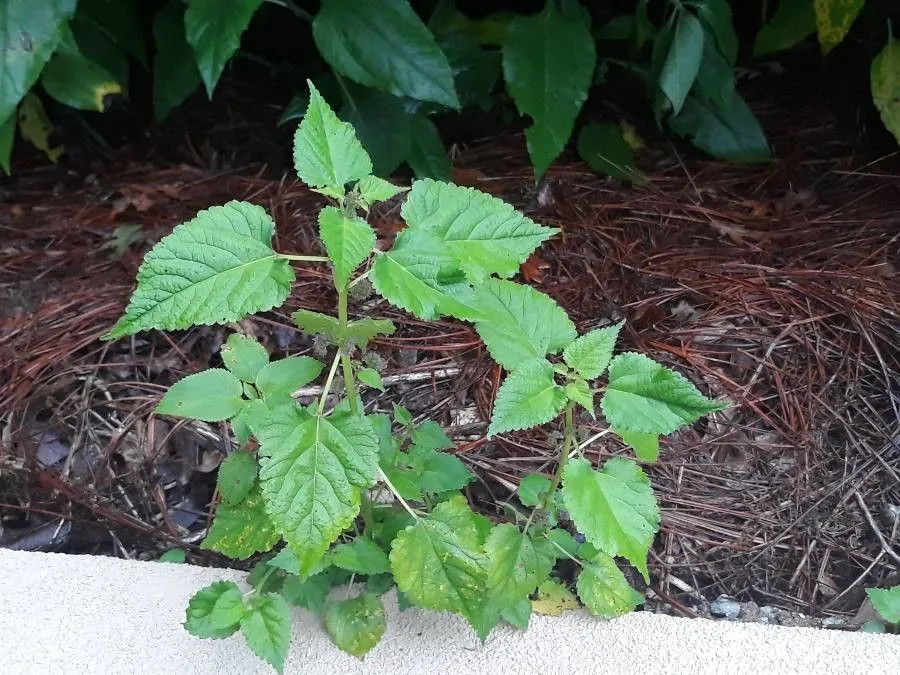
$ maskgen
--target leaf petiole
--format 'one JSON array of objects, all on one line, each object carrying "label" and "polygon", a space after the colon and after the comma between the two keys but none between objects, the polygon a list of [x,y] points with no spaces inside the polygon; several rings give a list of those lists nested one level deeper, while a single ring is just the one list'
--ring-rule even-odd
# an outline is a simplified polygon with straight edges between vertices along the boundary
[{"label": "leaf petiole", "polygon": [[379,477],[385,484],[393,495],[401,504],[404,508],[417,522],[421,519],[414,510],[399,493],[390,480],[380,467],[378,470]]},{"label": "leaf petiole", "polygon": [[318,262],[328,262],[329,258],[326,256],[300,255],[281,253],[276,253],[276,256],[280,258],[295,261]]},{"label": "leaf petiole", "polygon": [[320,398],[318,407],[320,412],[323,410],[328,396],[330,392],[334,377],[339,363],[341,359],[341,351],[338,350],[332,363]]}]

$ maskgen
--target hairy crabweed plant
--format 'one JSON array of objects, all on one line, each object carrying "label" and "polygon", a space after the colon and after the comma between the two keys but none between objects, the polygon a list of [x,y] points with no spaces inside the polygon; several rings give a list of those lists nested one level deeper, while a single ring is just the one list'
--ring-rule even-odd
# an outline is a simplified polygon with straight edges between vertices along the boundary
[{"label": "hairy crabweed plant", "polygon": [[[372,165],[349,123],[341,122],[310,83],[310,104],[294,139],[294,160],[299,179],[335,202],[319,212],[320,235],[328,256],[279,254],[270,247],[275,223],[260,206],[234,201],[207,209],[176,229],[145,256],[127,312],[105,337],[109,339],[149,329],[183,329],[198,325],[228,323],[284,303],[295,277],[289,262],[330,263],[337,294],[336,316],[301,310],[292,316],[301,330],[324,337],[335,349],[329,365],[303,355],[272,361],[258,341],[233,333],[222,348],[223,366],[191,375],[173,385],[157,407],[158,413],[210,421],[229,421],[239,447],[219,468],[217,515],[202,546],[241,560],[266,552],[249,576],[249,593],[224,580],[202,589],[190,600],[185,627],[196,636],[221,639],[241,629],[251,649],[280,672],[290,640],[290,605],[319,613],[334,644],[359,658],[377,644],[386,627],[381,595],[396,585],[402,605],[459,613],[483,640],[501,620],[526,628],[537,588],[545,596],[569,592],[550,576],[560,558],[576,561],[578,596],[591,613],[609,618],[632,610],[643,599],[628,583],[613,558],[626,558],[647,579],[647,555],[659,525],[659,510],[648,479],[636,462],[616,456],[597,469],[579,451],[574,420],[576,406],[595,414],[596,379],[607,376],[600,406],[609,425],[645,462],[657,459],[659,437],[722,407],[704,396],[682,376],[637,353],[613,354],[620,324],[578,335],[573,322],[549,296],[509,280],[532,251],[557,231],[537,224],[498,199],[471,189],[431,180],[414,181],[400,212],[406,224],[389,251],[377,251],[375,233],[359,212],[404,190],[372,175]],[[488,436],[563,420],[564,435],[554,476],[529,475],[521,483],[514,522],[496,524],[472,510],[461,491],[473,478],[435,422],[414,423],[408,411],[395,405],[392,416],[364,413],[357,387],[383,388],[378,372],[357,361],[369,340],[395,331],[388,319],[348,319],[349,290],[364,278],[389,302],[426,321],[445,315],[473,323],[492,356],[508,373],[498,392]],[[299,405],[291,393],[324,376],[322,395],[309,406]],[[579,544],[564,526],[571,524],[585,539]],[[331,395],[339,371],[345,392]],[[258,453],[248,449],[251,436],[259,442]],[[348,591],[330,595],[331,588],[344,584]]]}]

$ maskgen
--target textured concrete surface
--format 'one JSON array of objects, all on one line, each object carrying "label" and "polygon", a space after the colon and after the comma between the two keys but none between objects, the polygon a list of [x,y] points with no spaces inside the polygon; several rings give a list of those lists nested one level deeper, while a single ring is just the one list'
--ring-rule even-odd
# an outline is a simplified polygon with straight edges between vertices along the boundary
[{"label": "textured concrete surface", "polygon": [[[691,674],[713,673],[900,674],[900,637],[681,619],[639,612],[607,623],[576,612],[562,618],[534,617],[527,633],[498,628],[483,648],[462,621],[450,616],[412,610],[400,614],[392,598],[388,603],[389,627],[381,643],[361,662],[335,649],[312,615],[297,611],[286,673],[464,674],[475,673],[540,673]],[[24,673],[133,673],[190,674],[273,673],[249,651],[239,634],[224,640],[202,640],[191,637],[181,626],[187,600],[200,587],[221,578],[241,579],[242,573],[182,565],[0,550],[0,671],[5,675]]]}]

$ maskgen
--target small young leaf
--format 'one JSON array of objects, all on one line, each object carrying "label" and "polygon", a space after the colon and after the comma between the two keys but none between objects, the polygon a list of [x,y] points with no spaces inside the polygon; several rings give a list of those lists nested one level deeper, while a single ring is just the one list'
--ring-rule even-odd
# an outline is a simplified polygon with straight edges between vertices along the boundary
[{"label": "small young leaf", "polygon": [[823,54],[827,54],[843,41],[859,13],[865,4],[865,0],[812,0],[816,14],[817,32]]},{"label": "small young leaf", "polygon": [[704,43],[704,33],[702,25],[696,16],[683,10],[679,15],[675,28],[674,35],[659,78],[659,87],[669,101],[674,115],[680,112],[699,71]]},{"label": "small young leaf", "polygon": [[628,613],[644,601],[643,596],[630,586],[624,575],[618,567],[612,557],[601,553],[588,562],[584,562],[576,583],[577,594],[591,614],[605,618],[613,618]]},{"label": "small young leaf", "polygon": [[634,462],[621,458],[609,459],[601,471],[594,471],[586,459],[572,459],[565,470],[563,478],[563,495],[566,508],[579,531],[583,533],[587,541],[601,551],[611,556],[621,555],[629,560],[649,582],[646,557],[660,522],[659,508],[647,477]]},{"label": "small young leaf", "polygon": [[625,139],[621,125],[609,123],[589,123],[583,127],[578,136],[577,147],[579,155],[593,170],[609,176],[640,185],[646,184],[646,179],[635,166],[633,150]]},{"label": "small young leaf", "polygon": [[390,573],[390,562],[387,554],[373,540],[363,537],[357,537],[350,543],[336,545],[332,550],[330,556],[332,564],[339,568],[347,570],[355,573],[368,575]]},{"label": "small young leaf", "polygon": [[285,259],[278,258],[270,246],[275,224],[262,207],[243,202],[232,201],[223,206],[216,206],[200,212],[194,219],[177,227],[147,254],[137,274],[138,285],[125,314],[103,338],[112,339],[147,329],[179,330],[198,325],[212,325],[237,321],[254,312],[266,311],[282,303],[290,293],[295,274]]},{"label": "small young leaf", "polygon": [[231,373],[223,369],[209,369],[185,378],[175,383],[164,396],[155,410],[159,414],[190,418],[211,422],[225,420],[237,415],[248,402],[242,398],[243,388],[239,380]]},{"label": "small young leaf", "polygon": [[534,360],[523,365],[506,377],[498,392],[488,432],[488,438],[507,431],[531,428],[548,422],[559,414],[567,400],[564,388],[555,384],[553,367],[546,360]]},{"label": "small young leaf", "polygon": [[532,608],[535,614],[560,617],[567,611],[577,609],[581,606],[577,598],[564,586],[553,578],[542,583],[538,588],[536,598],[532,602]]},{"label": "small young leaf", "polygon": [[605,417],[617,430],[668,435],[684,424],[689,424],[711,412],[723,409],[725,405],[707,399],[682,375],[661,365],[641,354],[628,352],[616,356],[610,364],[608,385],[601,403]]},{"label": "small young leaf", "polygon": [[269,364],[269,356],[267,351],[257,340],[234,332],[228,338],[221,350],[221,357],[227,369],[244,382],[253,383],[260,369]]},{"label": "small young leaf", "polygon": [[250,649],[260,658],[274,667],[279,674],[282,672],[290,641],[291,621],[291,610],[285,600],[277,595],[257,595],[251,597],[246,604],[245,613],[240,623],[241,630]]},{"label": "small young leaf", "polygon": [[280,593],[287,602],[295,606],[302,607],[317,615],[323,612],[327,597],[334,585],[333,575],[326,571],[310,576],[305,582],[295,575],[288,576],[284,581]]},{"label": "small young leaf", "polygon": [[217,581],[194,594],[190,600],[186,612],[185,628],[193,635],[203,638],[226,638],[237,630],[244,615],[242,594],[239,588],[233,581]]},{"label": "small young leaf", "polygon": [[606,369],[611,359],[615,344],[624,321],[617,324],[600,329],[593,330],[579,337],[565,347],[563,354],[565,362],[587,381],[600,377]]},{"label": "small young leaf", "polygon": [[263,422],[268,414],[268,408],[264,402],[258,398],[248,401],[237,415],[230,419],[231,426],[240,447],[246,445],[256,426]]},{"label": "small young leaf", "polygon": [[614,429],[613,431],[629,446],[634,450],[637,457],[641,460],[647,462],[653,462],[657,461],[659,453],[659,435],[655,433],[646,433]]},{"label": "small young leaf", "polygon": [[870,83],[873,101],[885,126],[900,143],[900,41],[892,37],[872,62],[870,72]]},{"label": "small young leaf", "polygon": [[568,531],[558,528],[554,528],[547,532],[547,538],[551,543],[553,547],[553,552],[557,559],[573,558],[578,555],[579,545],[574,538]]},{"label": "small young leaf", "polygon": [[460,613],[474,627],[479,630],[486,589],[486,560],[483,553],[478,527],[464,497],[456,496],[436,506],[430,514],[399,534],[393,543],[390,558],[392,570],[399,590],[411,601],[422,608]]},{"label": "small young leaf", "polygon": [[808,0],[780,0],[777,9],[768,22],[760,30],[756,37],[753,55],[758,57],[786,50],[801,42],[810,35],[816,32],[816,13],[812,3]]},{"label": "small young leaf", "polygon": [[426,178],[445,181],[451,180],[452,174],[452,168],[450,160],[444,147],[437,128],[429,118],[422,114],[418,114],[410,117],[410,148],[406,160],[418,180]]},{"label": "small young leaf", "polygon": [[267,509],[281,530],[285,539],[299,554],[301,575],[308,575],[338,534],[351,524],[359,511],[361,489],[373,485],[378,469],[378,441],[366,417],[339,412],[327,417],[313,416],[296,409],[273,414],[258,432],[261,459],[260,478]]},{"label": "small young leaf", "polygon": [[319,211],[319,228],[320,236],[333,263],[336,286],[341,289],[345,287],[352,273],[368,256],[374,248],[376,237],[370,225],[359,217],[349,218],[338,208],[329,206]]},{"label": "small young leaf", "polygon": [[409,454],[410,465],[416,476],[416,483],[419,490],[434,493],[439,493],[460,490],[475,478],[459,458],[454,455],[436,451],[430,448],[413,446]]},{"label": "small young leaf", "polygon": [[538,225],[502,200],[471,188],[426,179],[416,181],[401,209],[401,215],[411,229],[433,233],[458,262],[459,267],[473,284],[482,282],[491,274],[509,278],[518,271],[520,266],[541,243],[557,233],[557,229]]},{"label": "small young leaf", "polygon": [[186,552],[180,548],[174,548],[166,551],[159,557],[159,562],[174,564],[181,564],[186,562]]},{"label": "small young leaf", "polygon": [[360,659],[379,642],[386,629],[386,621],[383,605],[377,595],[365,592],[356,597],[331,604],[326,609],[324,620],[325,627],[335,644],[344,651]]},{"label": "small young leaf", "polygon": [[[153,27],[154,42],[157,47],[153,60],[153,108],[156,121],[161,122],[166,119],[171,112],[185,101],[202,83],[201,75],[196,65],[194,53],[186,38],[184,21],[185,9],[184,3],[179,0],[171,0],[154,16]],[[109,10],[104,7],[104,13],[108,14]]]},{"label": "small young leaf", "polygon": [[261,494],[257,489],[239,504],[233,505],[223,502],[218,506],[213,524],[201,545],[202,549],[214,550],[236,559],[243,560],[258,552],[268,552],[282,538],[265,510]]},{"label": "small young leaf", "polygon": [[317,378],[325,367],[322,363],[310,357],[304,356],[289,357],[270,363],[261,369],[257,375],[256,386],[264,397],[290,396],[294,391],[306,385]]},{"label": "small young leaf", "polygon": [[476,301],[485,318],[476,322],[476,330],[488,349],[493,359],[506,369],[512,371],[521,365],[543,357],[549,353],[556,353],[574,339],[577,333],[574,325],[567,315],[552,298],[528,286],[497,279],[490,279],[476,289]]},{"label": "small young leaf", "polygon": [[349,182],[361,179],[372,173],[371,161],[360,143],[352,126],[339,120],[312,83],[308,82],[310,90],[310,103],[306,113],[295,134],[294,141],[294,165],[300,180],[314,188],[331,188],[343,194],[344,186]]},{"label": "small young leaf", "polygon": [[873,606],[882,619],[889,623],[896,624],[900,624],[900,585],[889,588],[867,588],[866,592]]},{"label": "small young leaf", "polygon": [[366,368],[358,371],[356,375],[359,380],[371,388],[384,392],[385,388],[380,375],[377,370],[370,368]]},{"label": "small young leaf", "polygon": [[233,454],[224,460],[219,468],[217,484],[220,496],[225,503],[233,505],[240,503],[249,495],[257,479],[258,468],[255,456],[249,452],[242,450]]},{"label": "small young leaf", "polygon": [[394,420],[399,424],[403,426],[407,426],[411,424],[413,419],[411,414],[405,407],[392,403]]},{"label": "small young leaf", "polygon": [[545,497],[551,486],[551,480],[542,474],[533,473],[527,475],[522,478],[517,489],[520,501],[523,505],[531,507],[537,507]]},{"label": "small young leaf", "polygon": [[346,334],[346,338],[354,343],[361,349],[365,349],[369,342],[379,335],[392,335],[396,329],[395,325],[390,320],[382,319],[363,318],[358,320],[350,321],[347,327]]},{"label": "small young leaf", "polygon": [[427,420],[424,422],[414,426],[411,430],[410,435],[413,447],[410,453],[449,449],[454,447],[453,441],[448,437],[439,424],[431,420]]},{"label": "small young leaf", "polygon": [[322,335],[328,338],[332,342],[336,342],[339,336],[339,324],[337,318],[317,312],[301,309],[293,313],[291,317],[295,324],[305,332],[311,335]]},{"label": "small young leaf", "polygon": [[504,608],[501,612],[501,618],[514,627],[522,630],[526,630],[529,624],[532,611],[532,602],[528,599],[523,599],[510,606]]},{"label": "small young leaf", "polygon": [[596,418],[593,400],[593,393],[585,380],[581,379],[576,379],[565,385],[565,391],[567,399],[582,406],[591,416],[592,418]]},{"label": "small young leaf", "polygon": [[359,181],[356,187],[359,193],[360,198],[366,206],[379,202],[387,201],[408,188],[396,186],[387,181],[375,176],[366,176]]}]

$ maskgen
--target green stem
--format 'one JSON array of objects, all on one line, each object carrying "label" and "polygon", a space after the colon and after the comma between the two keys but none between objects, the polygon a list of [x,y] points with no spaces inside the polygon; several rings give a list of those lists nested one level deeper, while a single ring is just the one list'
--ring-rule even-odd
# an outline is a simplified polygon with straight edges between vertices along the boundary
[{"label": "green stem", "polygon": [[319,414],[321,414],[324,409],[325,404],[330,391],[337,368],[340,361],[340,352],[339,350],[334,359],[328,374],[319,402]]},{"label": "green stem", "polygon": [[285,8],[291,11],[296,16],[310,23],[314,20],[314,16],[305,10],[296,5],[292,0],[265,0],[268,2]]},{"label": "green stem", "polygon": [[412,508],[398,492],[382,469],[378,468],[379,477],[385,484],[394,496],[401,504],[405,509],[416,521],[421,520]]},{"label": "green stem", "polygon": [[569,459],[569,454],[576,441],[576,432],[574,422],[574,403],[570,401],[567,405],[564,412],[564,436],[557,468],[550,487],[539,506],[532,511],[523,529],[526,535],[536,513],[540,511],[546,511],[549,504],[559,486]]},{"label": "green stem", "polygon": [[347,395],[349,399],[351,413],[355,415],[358,411],[357,399],[358,394],[350,356],[346,351],[346,332],[348,324],[348,291],[346,284],[338,292],[338,331],[339,337],[338,346]]},{"label": "green stem", "polygon": [[299,255],[280,253],[276,253],[276,256],[280,258],[295,261],[318,262],[328,262],[330,259],[326,256]]}]

